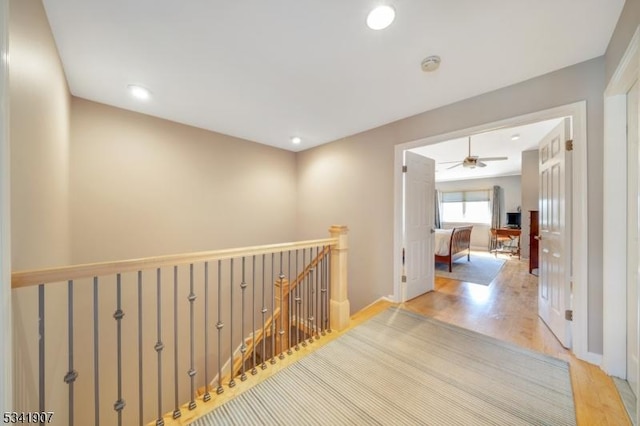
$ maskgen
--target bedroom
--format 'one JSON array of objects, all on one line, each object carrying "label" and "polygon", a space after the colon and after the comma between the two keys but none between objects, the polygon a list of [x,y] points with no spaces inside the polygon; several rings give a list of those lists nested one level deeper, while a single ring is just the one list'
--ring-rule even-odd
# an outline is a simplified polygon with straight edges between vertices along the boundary
[{"label": "bedroom", "polygon": [[[520,259],[527,263],[530,258],[530,211],[538,210],[538,145],[540,140],[559,123],[560,118],[517,127],[509,127],[409,150],[436,161],[435,182],[437,205],[435,213],[435,251],[437,256],[435,275],[488,285],[496,276],[506,260]],[[472,226],[470,241],[462,241],[460,247],[454,247],[452,265],[447,258],[451,236],[451,229]],[[465,164],[464,158],[472,159],[480,157],[477,164]],[[509,229],[514,231],[491,232],[494,228]],[[530,265],[533,273],[538,274],[535,263]],[[472,262],[468,263],[469,251]],[[473,256],[477,261],[473,265]]]}]

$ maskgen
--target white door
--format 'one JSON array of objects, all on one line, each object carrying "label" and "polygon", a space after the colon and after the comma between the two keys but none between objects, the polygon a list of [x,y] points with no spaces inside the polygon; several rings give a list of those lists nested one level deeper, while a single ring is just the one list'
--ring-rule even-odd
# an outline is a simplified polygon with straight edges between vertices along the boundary
[{"label": "white door", "polygon": [[539,299],[538,308],[540,316],[564,347],[571,347],[570,323],[565,317],[565,311],[570,309],[571,294],[571,157],[565,143],[570,137],[570,119],[565,119],[539,142],[539,167],[540,185],[539,214],[540,226]]},{"label": "white door", "polygon": [[640,230],[638,211],[638,169],[638,105],[639,85],[637,81],[627,94],[627,139],[628,178],[627,185],[628,189],[627,202],[627,227],[628,231],[627,240],[627,372],[627,380],[635,395],[638,396],[638,280],[639,276],[638,269],[640,265],[638,259],[638,234]]},{"label": "white door", "polygon": [[406,282],[403,300],[408,300],[434,289],[434,238],[433,234],[434,220],[435,160],[405,150],[405,160],[406,170],[404,174],[405,180],[405,217],[404,236],[405,258],[405,272]]}]

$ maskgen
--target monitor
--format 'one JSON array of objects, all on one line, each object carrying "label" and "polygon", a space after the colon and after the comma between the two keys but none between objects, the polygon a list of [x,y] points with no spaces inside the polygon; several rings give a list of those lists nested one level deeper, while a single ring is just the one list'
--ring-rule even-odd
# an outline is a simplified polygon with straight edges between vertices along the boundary
[{"label": "monitor", "polygon": [[521,226],[521,213],[519,212],[507,212],[507,225],[505,225],[509,228],[520,228]]}]

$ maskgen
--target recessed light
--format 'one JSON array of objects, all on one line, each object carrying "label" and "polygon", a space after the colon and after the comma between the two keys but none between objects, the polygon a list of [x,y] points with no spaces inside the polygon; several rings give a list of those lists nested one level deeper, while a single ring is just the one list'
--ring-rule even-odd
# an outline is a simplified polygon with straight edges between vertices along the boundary
[{"label": "recessed light", "polygon": [[291,141],[292,143],[297,145],[301,143],[302,139],[300,137],[294,136],[295,137],[291,137]]},{"label": "recessed light", "polygon": [[368,14],[366,22],[369,28],[375,30],[381,30],[387,28],[394,21],[395,17],[395,11],[393,7],[387,5],[383,5],[375,8]]},{"label": "recessed light", "polygon": [[514,134],[513,136],[512,134],[511,140],[514,141],[518,140],[520,137],[520,135],[518,134]]},{"label": "recessed light", "polygon": [[136,98],[142,100],[146,100],[150,98],[151,94],[151,92],[146,88],[138,85],[130,84],[129,86],[128,84],[128,89],[131,95]]}]

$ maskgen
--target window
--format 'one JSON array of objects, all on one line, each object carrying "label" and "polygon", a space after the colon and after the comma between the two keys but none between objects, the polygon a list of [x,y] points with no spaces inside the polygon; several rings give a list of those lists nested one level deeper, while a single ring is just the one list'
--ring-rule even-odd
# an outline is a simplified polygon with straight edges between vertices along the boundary
[{"label": "window", "polygon": [[448,222],[491,224],[491,219],[490,190],[476,190],[472,191],[464,191],[442,192],[442,222]]}]

